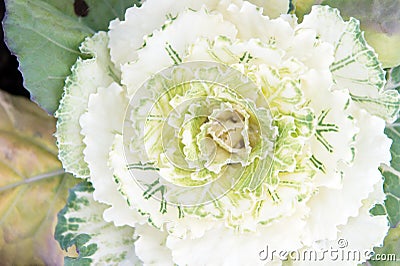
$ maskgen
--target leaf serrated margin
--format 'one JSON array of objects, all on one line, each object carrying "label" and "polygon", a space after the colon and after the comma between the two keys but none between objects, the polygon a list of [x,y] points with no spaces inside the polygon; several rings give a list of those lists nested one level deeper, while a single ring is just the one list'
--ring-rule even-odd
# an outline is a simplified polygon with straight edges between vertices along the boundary
[{"label": "leaf serrated margin", "polygon": [[79,184],[70,191],[67,204],[58,214],[58,222],[55,232],[55,237],[62,249],[68,251],[71,247],[76,249],[77,257],[65,257],[64,263],[67,265],[78,265],[116,264],[123,262],[132,265],[136,265],[140,263],[135,253],[134,246],[134,228],[127,226],[122,226],[116,227],[113,223],[103,220],[103,213],[108,206],[104,204],[97,202],[93,199],[93,193],[94,189],[89,182],[84,181]]},{"label": "leaf serrated margin", "polygon": [[68,233],[69,230],[77,230],[71,222],[76,222],[73,220],[67,220],[65,216],[69,211],[69,209],[79,210],[77,203],[78,199],[77,192],[81,192],[92,193],[94,190],[89,182],[80,182],[77,186],[69,190],[69,194],[66,206],[57,214],[58,222],[55,231],[55,238],[59,243],[62,249],[67,251],[69,247],[75,246],[79,255],[77,258],[72,258],[66,257],[64,261],[66,265],[71,264],[74,262],[78,262],[82,265],[90,265],[92,259],[86,257],[95,253],[97,249],[97,246],[93,245],[86,247],[85,248],[85,244],[90,240],[90,236],[87,234],[78,234]]}]

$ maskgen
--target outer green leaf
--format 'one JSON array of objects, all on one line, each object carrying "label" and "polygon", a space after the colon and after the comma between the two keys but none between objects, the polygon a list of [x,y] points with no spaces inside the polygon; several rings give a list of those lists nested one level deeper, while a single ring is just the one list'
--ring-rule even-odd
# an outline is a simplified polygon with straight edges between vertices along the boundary
[{"label": "outer green leaf", "polygon": [[61,265],[63,254],[53,237],[56,214],[59,209],[65,204],[68,188],[75,184],[76,180],[70,176],[65,174],[61,164],[57,158],[57,149],[53,135],[55,128],[55,119],[49,116],[36,105],[22,97],[13,97],[0,91],[0,222],[0,251],[1,265]]},{"label": "outer green leaf", "polygon": [[[385,209],[392,227],[398,226],[400,221],[400,117],[394,123],[386,127],[385,132],[393,141],[390,152],[392,157],[391,166],[382,166],[382,173],[385,179],[384,186],[384,190],[387,196],[385,203]],[[376,207],[372,210],[379,212],[380,207]]]},{"label": "outer green leaf", "polygon": [[[394,123],[386,127],[385,132],[393,141],[390,152],[392,156],[391,167],[384,165],[381,170],[385,180],[384,183],[384,191],[386,195],[386,199],[384,205],[378,204],[370,211],[374,215],[387,215],[392,229],[390,229],[388,234],[385,239],[383,247],[374,250],[378,256],[388,256],[388,254],[395,254],[397,259],[400,258],[400,215],[400,117]],[[390,261],[378,261],[374,255],[369,262],[373,265],[383,265],[385,266],[398,265],[398,262]]]},{"label": "outer green leaf", "polygon": [[139,2],[128,0],[105,0],[101,1],[91,0],[86,1],[89,7],[88,17],[79,17],[74,13],[73,0],[7,0],[6,4],[7,14],[4,25],[7,41],[10,48],[17,56],[24,76],[24,85],[31,93],[33,99],[49,112],[53,113],[57,108],[63,89],[65,79],[70,73],[71,66],[81,54],[78,49],[79,44],[88,36],[99,30],[106,30],[110,20],[116,17],[122,18],[126,8]]},{"label": "outer green leaf", "polygon": [[396,83],[400,88],[400,66],[398,66],[394,68],[391,71],[391,78],[395,84]]},{"label": "outer green leaf", "polygon": [[[384,205],[380,204],[375,205],[370,211],[372,215],[387,215],[392,229],[390,229],[388,234],[385,239],[383,247],[373,249],[378,254],[396,254],[396,258],[400,258],[399,250],[400,240],[399,236],[400,214],[400,116],[394,123],[386,125],[385,134],[393,140],[390,151],[392,157],[390,166],[384,165],[382,166],[381,171],[384,178],[384,191],[386,195],[386,199]],[[387,82],[384,90],[395,90],[399,91],[400,87],[400,66],[389,70],[387,74]],[[375,256],[368,262],[373,265],[382,265],[386,266],[397,265],[399,262],[377,261]]]},{"label": "outer green leaf", "polygon": [[398,118],[394,123],[387,126],[385,130],[385,132],[393,141],[390,152],[392,156],[391,165],[392,168],[397,171],[397,175],[400,171],[400,118]]},{"label": "outer green leaf", "polygon": [[388,81],[386,85],[386,89],[395,89],[400,92],[400,65],[396,67],[389,70],[388,73]]},{"label": "outer green leaf", "polygon": [[67,205],[62,209],[58,215],[58,222],[55,233],[55,237],[59,242],[62,248],[66,250],[74,245],[79,256],[77,257],[65,257],[65,265],[83,265],[114,264],[124,262],[131,266],[140,263],[134,252],[134,239],[133,237],[134,229],[128,226],[120,227],[115,227],[114,224],[106,222],[103,218],[103,212],[109,206],[94,201],[92,194],[93,188],[89,182],[83,182],[71,189]]},{"label": "outer green leaf", "polygon": [[392,227],[396,227],[400,221],[400,181],[398,173],[395,173],[388,169],[382,172],[384,176],[385,180],[384,185],[384,190],[386,194],[385,207],[384,205],[389,220]]},{"label": "outer green leaf", "polygon": [[[371,265],[382,266],[395,266],[399,265],[400,255],[400,225],[399,227],[390,229],[388,234],[384,241],[383,247],[373,249],[376,255],[374,255],[369,262]],[[384,261],[383,258],[387,258]]]}]

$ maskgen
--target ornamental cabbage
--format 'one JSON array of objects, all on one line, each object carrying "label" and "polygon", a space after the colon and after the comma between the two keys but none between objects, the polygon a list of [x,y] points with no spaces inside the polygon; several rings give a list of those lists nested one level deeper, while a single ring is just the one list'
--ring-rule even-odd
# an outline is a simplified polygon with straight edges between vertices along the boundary
[{"label": "ornamental cabbage", "polygon": [[[109,32],[99,32],[82,43],[80,50],[91,57],[78,59],[66,81],[63,97],[56,115],[59,156],[66,170],[91,182],[71,193],[71,200],[77,201],[61,212],[56,234],[62,244],[78,234],[85,247],[79,251],[92,263],[118,263],[156,265],[236,265],[281,264],[283,260],[291,260],[294,265],[311,263],[275,253],[266,258],[266,250],[294,251],[317,250],[321,256],[325,247],[336,247],[362,251],[381,245],[389,227],[386,215],[372,216],[369,209],[384,200],[382,175],[377,167],[389,163],[391,141],[384,134],[385,123],[395,120],[399,109],[399,94],[394,90],[384,90],[385,74],[373,50],[365,41],[357,20],[343,21],[338,10],[325,6],[315,6],[299,25],[295,16],[286,14],[270,20],[266,10],[242,0],[147,0],[141,7],[127,9],[124,22],[117,19],[110,23]],[[360,258],[340,263],[355,265],[369,258],[363,253]],[[336,263],[327,259],[322,264]]]}]

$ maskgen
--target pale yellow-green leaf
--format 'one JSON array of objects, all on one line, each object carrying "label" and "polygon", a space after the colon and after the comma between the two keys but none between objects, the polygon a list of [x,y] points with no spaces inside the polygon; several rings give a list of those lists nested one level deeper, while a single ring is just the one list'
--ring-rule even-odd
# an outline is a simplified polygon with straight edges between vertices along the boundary
[{"label": "pale yellow-green leaf", "polygon": [[248,1],[258,6],[263,8],[263,14],[266,15],[271,18],[276,18],[280,16],[281,14],[285,14],[287,13],[289,9],[289,5],[290,1],[288,0],[250,0]]},{"label": "pale yellow-green leaf", "polygon": [[298,18],[299,18],[299,22],[301,22],[303,18],[304,15],[308,14],[311,10],[312,5],[316,4],[322,1],[310,0],[295,0],[294,3],[295,9],[295,13]]},{"label": "pale yellow-green leaf", "polygon": [[53,238],[57,212],[64,206],[67,197],[68,189],[76,183],[76,179],[69,175],[65,174],[61,164],[57,158],[57,149],[53,135],[55,128],[55,119],[49,116],[35,104],[24,98],[11,96],[0,91],[0,251],[1,265],[62,265],[64,256],[58,244]]}]

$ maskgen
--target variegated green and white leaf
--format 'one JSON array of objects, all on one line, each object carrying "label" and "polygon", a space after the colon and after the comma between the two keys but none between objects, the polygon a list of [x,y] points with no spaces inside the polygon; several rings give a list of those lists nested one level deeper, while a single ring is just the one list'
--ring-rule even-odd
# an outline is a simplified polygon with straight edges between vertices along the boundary
[{"label": "variegated green and white leaf", "polygon": [[334,82],[334,89],[347,89],[355,102],[357,102],[364,108],[373,114],[381,117],[388,121],[393,121],[398,113],[400,106],[400,98],[397,92],[390,90],[384,90],[385,80],[385,74],[377,57],[372,48],[367,44],[359,26],[359,21],[353,18],[346,22],[341,18],[338,10],[327,6],[314,6],[311,13],[304,18],[301,28],[306,29],[314,29],[317,33],[317,38],[333,44],[335,61],[331,65],[330,69]]},{"label": "variegated green and white leaf", "polygon": [[367,42],[373,47],[377,54],[379,60],[382,64],[384,68],[389,68],[394,67],[400,64],[399,41],[400,43],[400,22],[399,18],[400,14],[400,0],[350,0],[330,0],[316,1],[313,2],[322,2],[322,4],[337,8],[341,11],[342,17],[346,18],[353,17],[361,21],[361,29],[364,31]]},{"label": "variegated green and white leaf", "polygon": [[83,142],[83,137],[80,132],[81,128],[79,121],[80,116],[87,110],[89,95],[96,92],[99,87],[108,87],[117,77],[118,73],[111,64],[110,57],[107,47],[108,43],[108,38],[105,32],[99,32],[94,36],[85,40],[80,47],[81,52],[93,56],[93,58],[84,60],[80,58],[72,68],[72,75],[67,78],[63,97],[60,103],[60,107],[54,116],[58,117],[56,138],[59,150],[59,157],[66,171],[73,173],[76,177],[85,178],[89,177],[89,170],[87,164],[84,160],[83,152],[85,145]]},{"label": "variegated green and white leaf", "polygon": [[55,237],[58,241],[64,250],[74,246],[79,257],[66,257],[64,261],[66,265],[96,265],[101,264],[138,265],[139,261],[135,254],[134,247],[134,229],[128,226],[116,227],[113,223],[104,221],[103,217],[103,213],[107,206],[94,201],[92,194],[93,189],[90,183],[84,181],[71,189],[67,204],[58,215],[58,223],[56,228]]}]

